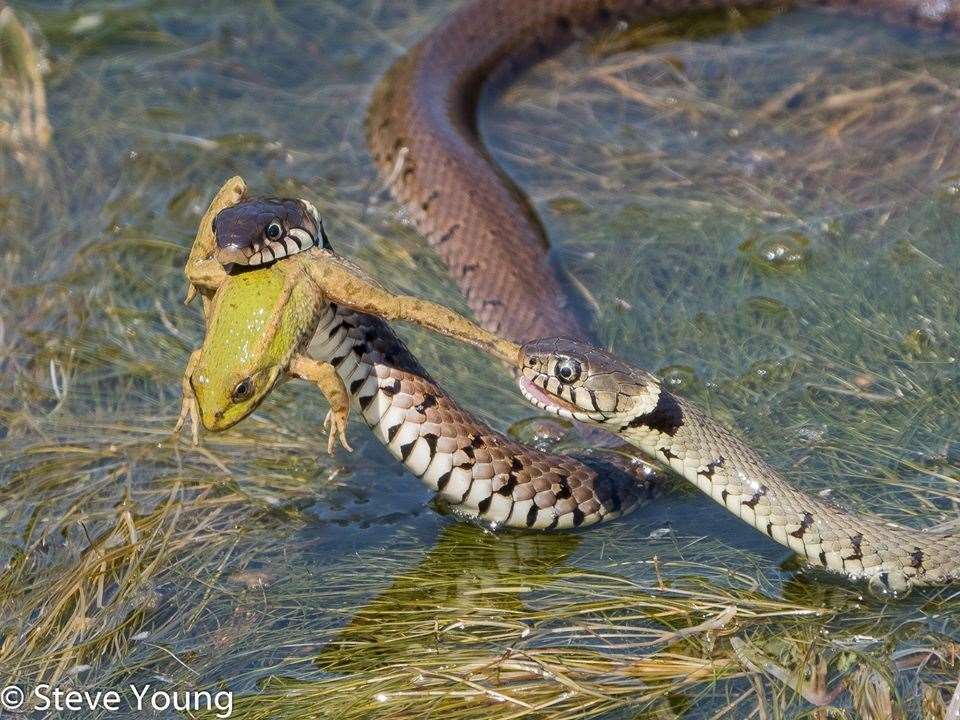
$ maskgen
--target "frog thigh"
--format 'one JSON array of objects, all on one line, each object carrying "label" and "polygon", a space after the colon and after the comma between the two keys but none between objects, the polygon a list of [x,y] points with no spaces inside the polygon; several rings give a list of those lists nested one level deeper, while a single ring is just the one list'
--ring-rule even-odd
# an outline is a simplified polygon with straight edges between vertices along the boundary
[{"label": "frog thigh", "polygon": [[190,281],[185,302],[189,304],[198,292],[209,296],[211,289],[196,285],[190,276],[191,268],[200,262],[212,257],[216,242],[212,227],[213,220],[219,211],[226,207],[232,206],[244,199],[247,190],[246,185],[242,178],[236,175],[227,180],[214,197],[201,219],[185,268],[185,273]]}]

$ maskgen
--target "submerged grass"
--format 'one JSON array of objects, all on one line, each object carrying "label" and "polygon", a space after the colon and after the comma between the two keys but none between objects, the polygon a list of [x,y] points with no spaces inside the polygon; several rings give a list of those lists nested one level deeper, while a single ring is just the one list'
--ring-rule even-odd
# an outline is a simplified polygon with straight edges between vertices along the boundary
[{"label": "submerged grass", "polygon": [[[185,250],[210,195],[225,177],[240,172],[259,193],[307,196],[319,206],[339,248],[397,287],[464,307],[433,257],[383,198],[362,145],[362,98],[390,60],[447,11],[445,2],[323,2],[313,5],[144,3],[92,3],[70,9],[16,2],[18,15],[36,22],[35,47],[49,59],[46,87],[53,140],[37,173],[7,154],[0,161],[0,681],[101,690],[145,682],[170,690],[234,690],[233,717],[666,718],[938,718],[956,698],[959,604],[951,587],[893,601],[800,569],[779,551],[698,496],[673,490],[623,521],[578,534],[487,533],[435,514],[424,492],[354,425],[354,455],[325,456],[321,403],[281,387],[253,418],[196,449],[169,434],[179,403],[178,374],[199,337],[198,311],[182,307]],[[812,12],[779,17],[711,15],[585,43],[542,65],[483,113],[484,129],[497,156],[530,194],[572,278],[596,303],[600,330],[617,353],[649,368],[729,422],[806,489],[919,526],[956,520],[960,466],[956,347],[958,308],[957,55],[954,42]],[[411,330],[407,335],[426,365],[499,428],[530,414],[493,369],[468,352]]]}]

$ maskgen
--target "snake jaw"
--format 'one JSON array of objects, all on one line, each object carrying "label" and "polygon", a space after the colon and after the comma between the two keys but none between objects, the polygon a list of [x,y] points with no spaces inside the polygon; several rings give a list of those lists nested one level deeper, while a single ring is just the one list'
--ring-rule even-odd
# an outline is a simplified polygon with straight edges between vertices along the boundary
[{"label": "snake jaw", "polygon": [[259,251],[259,245],[256,245],[251,248],[245,248],[238,245],[228,245],[228,246],[216,248],[214,254],[215,259],[222,265],[226,265],[234,263],[241,265],[246,265],[252,255]]},{"label": "snake jaw", "polygon": [[556,415],[569,419],[585,422],[601,423],[606,419],[603,414],[585,411],[572,403],[556,396],[547,393],[538,386],[529,378],[525,375],[521,374],[518,379],[518,385],[521,392],[527,401],[539,408]]}]

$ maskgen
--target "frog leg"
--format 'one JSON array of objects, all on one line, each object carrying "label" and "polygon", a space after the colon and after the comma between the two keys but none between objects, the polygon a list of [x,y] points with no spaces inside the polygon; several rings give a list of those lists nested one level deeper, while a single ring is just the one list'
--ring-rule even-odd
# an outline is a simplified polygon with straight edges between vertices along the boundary
[{"label": "frog leg", "polygon": [[483,329],[458,313],[440,304],[415,297],[395,294],[385,289],[349,263],[329,252],[315,249],[310,252],[311,261],[304,264],[305,271],[327,299],[356,311],[378,316],[388,320],[413,322],[434,331],[474,346],[502,360],[512,367],[517,363],[520,349],[518,345]]},{"label": "frog leg", "polygon": [[213,257],[189,261],[184,270],[185,274],[192,288],[202,295],[212,295],[220,286],[227,277],[227,273],[222,264]]},{"label": "frog leg", "polygon": [[[242,178],[235,176],[226,181],[214,197],[200,221],[185,269],[189,285],[185,302],[189,303],[199,292],[207,301],[226,276],[222,267],[212,256],[216,246],[216,242],[212,227],[213,220],[219,211],[240,202],[246,194],[246,186]],[[208,302],[204,302],[204,309],[207,309]]]},{"label": "frog leg", "polygon": [[199,409],[190,381],[199,359],[201,350],[197,349],[190,355],[182,380],[182,400],[181,409],[173,432],[178,434],[189,419],[191,425],[192,441],[194,445],[199,445]]},{"label": "frog leg", "polygon": [[329,429],[327,452],[333,454],[337,439],[346,450],[353,452],[346,438],[346,430],[349,411],[350,397],[342,380],[333,365],[328,362],[321,362],[303,355],[295,355],[291,361],[288,370],[290,375],[313,383],[319,388],[330,404],[330,409],[324,421],[324,429]]}]

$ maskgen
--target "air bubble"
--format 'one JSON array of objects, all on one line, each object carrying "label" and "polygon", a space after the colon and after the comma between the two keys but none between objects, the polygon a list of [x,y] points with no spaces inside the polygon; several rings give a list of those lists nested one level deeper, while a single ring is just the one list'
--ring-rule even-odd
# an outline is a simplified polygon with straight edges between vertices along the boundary
[{"label": "air bubble", "polygon": [[809,238],[802,234],[793,232],[768,235],[756,235],[746,240],[739,246],[739,250],[744,253],[750,262],[761,269],[776,271],[793,270],[802,268],[810,258],[811,242]]},{"label": "air bubble", "polygon": [[699,382],[693,367],[682,365],[670,365],[662,368],[656,373],[663,385],[672,391],[679,391],[687,389]]},{"label": "air bubble", "polygon": [[909,586],[902,588],[894,589],[889,585],[889,581],[885,582],[882,575],[873,575],[868,580],[867,588],[869,592],[873,597],[887,600],[900,600],[906,597],[910,594],[911,590]]},{"label": "air bubble", "polygon": [[570,422],[557,418],[534,417],[516,422],[508,428],[508,434],[515,439],[525,444],[532,445],[538,449],[548,451],[553,448],[560,442],[566,438],[572,426]]}]

